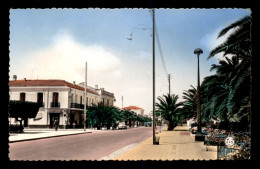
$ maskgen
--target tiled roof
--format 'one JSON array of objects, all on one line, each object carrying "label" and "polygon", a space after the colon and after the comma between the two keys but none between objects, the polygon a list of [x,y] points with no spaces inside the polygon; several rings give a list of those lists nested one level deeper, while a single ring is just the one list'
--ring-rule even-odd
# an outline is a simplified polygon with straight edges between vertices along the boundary
[{"label": "tiled roof", "polygon": [[[64,80],[56,80],[52,79],[46,80],[31,80],[28,79],[24,80],[10,80],[9,82],[9,86],[21,87],[28,86],[65,86],[76,89],[83,91],[84,91],[84,88],[80,86],[70,83]],[[86,91],[92,93],[98,95],[96,92],[89,90]]]},{"label": "tiled roof", "polygon": [[139,107],[133,106],[127,106],[129,107],[125,107],[121,109],[130,110],[135,110],[144,109]]}]

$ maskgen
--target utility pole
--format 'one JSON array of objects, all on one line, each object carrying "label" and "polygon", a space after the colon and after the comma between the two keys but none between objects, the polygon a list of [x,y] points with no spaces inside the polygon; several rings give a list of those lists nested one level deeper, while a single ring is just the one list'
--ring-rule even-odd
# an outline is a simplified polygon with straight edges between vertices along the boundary
[{"label": "utility pole", "polygon": [[123,107],[123,95],[122,97],[122,109]]},{"label": "utility pole", "polygon": [[153,145],[157,144],[156,143],[155,130],[155,11],[156,10],[152,9],[153,21]]},{"label": "utility pole", "polygon": [[170,74],[168,74],[169,87],[169,96],[170,94]]},{"label": "utility pole", "polygon": [[87,91],[87,63],[86,61],[85,68],[85,77],[84,90],[85,88],[84,97],[84,132],[86,129],[86,108],[87,104],[86,106]]}]

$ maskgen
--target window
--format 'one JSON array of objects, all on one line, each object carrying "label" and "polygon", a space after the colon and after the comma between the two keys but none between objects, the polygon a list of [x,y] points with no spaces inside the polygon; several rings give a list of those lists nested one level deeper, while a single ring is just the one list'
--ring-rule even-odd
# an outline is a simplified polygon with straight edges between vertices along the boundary
[{"label": "window", "polygon": [[43,93],[37,93],[37,104],[38,102],[41,106],[41,107],[45,106],[43,104]]},{"label": "window", "polygon": [[53,102],[51,103],[51,107],[60,107],[60,105],[58,101],[59,94],[56,92],[54,92],[53,95]]},{"label": "window", "polygon": [[57,92],[54,92],[53,95],[53,102],[58,102],[58,96],[59,96]]},{"label": "window", "polygon": [[82,96],[80,96],[80,104],[82,104]]},{"label": "window", "polygon": [[26,94],[24,93],[20,93],[20,101],[24,102],[25,100],[25,98]]}]

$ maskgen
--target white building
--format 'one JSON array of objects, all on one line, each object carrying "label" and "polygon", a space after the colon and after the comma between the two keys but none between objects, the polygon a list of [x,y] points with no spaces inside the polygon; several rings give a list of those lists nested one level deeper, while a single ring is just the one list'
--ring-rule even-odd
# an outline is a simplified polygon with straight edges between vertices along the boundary
[{"label": "white building", "polygon": [[[14,100],[29,101],[41,103],[42,107],[40,108],[36,118],[32,119],[28,119],[24,120],[24,127],[48,127],[52,128],[54,120],[57,119],[60,126],[72,128],[74,124],[77,127],[83,127],[83,122],[84,118],[83,114],[84,108],[84,87],[61,80],[29,80],[25,79],[23,80],[11,80],[9,83],[9,92],[10,100]],[[103,93],[107,92],[101,89],[94,90],[90,89],[92,87],[87,87],[87,96],[86,103],[89,107],[93,104],[98,104],[99,102],[106,101],[106,104],[113,105],[115,100],[113,92],[108,96],[103,94]],[[11,124],[17,123],[14,118],[10,119]]]}]

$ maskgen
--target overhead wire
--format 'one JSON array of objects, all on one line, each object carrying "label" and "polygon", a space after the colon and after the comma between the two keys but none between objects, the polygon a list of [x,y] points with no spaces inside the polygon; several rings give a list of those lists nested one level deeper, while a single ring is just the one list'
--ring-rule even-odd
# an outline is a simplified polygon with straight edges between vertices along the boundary
[{"label": "overhead wire", "polygon": [[[156,23],[154,23],[155,27],[155,35],[156,33],[155,38],[156,38],[159,50],[159,51],[161,58],[164,70],[166,74],[166,76],[168,76],[167,69],[166,67],[164,58],[163,53],[161,46],[161,45],[160,41],[157,27],[156,22],[157,21],[153,21]],[[153,17],[152,14],[151,12],[151,17]]]}]

